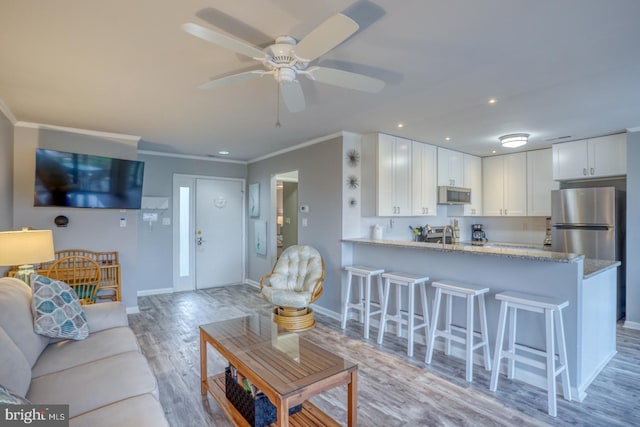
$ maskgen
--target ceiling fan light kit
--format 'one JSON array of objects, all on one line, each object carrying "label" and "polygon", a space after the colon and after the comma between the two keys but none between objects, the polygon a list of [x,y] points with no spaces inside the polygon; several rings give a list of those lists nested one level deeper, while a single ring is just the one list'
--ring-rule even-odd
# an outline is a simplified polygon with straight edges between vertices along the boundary
[{"label": "ceiling fan light kit", "polygon": [[270,73],[278,83],[281,97],[290,112],[299,112],[306,108],[304,94],[297,78],[301,74],[314,81],[345,88],[371,93],[381,92],[385,84],[382,80],[360,74],[332,68],[314,66],[306,70],[309,64],[347,39],[358,30],[359,25],[344,14],[339,13],[329,18],[319,25],[299,42],[287,35],[277,37],[274,43],[263,50],[247,42],[225,34],[217,30],[206,28],[194,23],[186,23],[181,26],[184,31],[194,36],[253,59],[262,63],[264,70],[253,70],[214,79],[199,86],[200,89],[212,89],[258,78]]},{"label": "ceiling fan light kit", "polygon": [[498,137],[503,147],[510,148],[516,148],[527,144],[528,140],[529,134],[525,133],[519,133],[515,134],[511,134]]}]

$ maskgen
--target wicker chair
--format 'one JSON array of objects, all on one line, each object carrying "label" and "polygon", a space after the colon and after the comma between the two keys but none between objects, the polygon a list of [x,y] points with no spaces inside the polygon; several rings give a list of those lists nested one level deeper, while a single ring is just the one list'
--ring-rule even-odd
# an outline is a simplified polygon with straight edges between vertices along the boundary
[{"label": "wicker chair", "polygon": [[318,251],[311,246],[299,245],[287,247],[274,266],[271,273],[263,276],[260,281],[261,293],[265,299],[275,305],[274,312],[274,321],[285,328],[291,330],[299,331],[313,328],[315,326],[314,313],[308,305],[317,300],[322,293],[325,274],[324,262]]},{"label": "wicker chair", "polygon": [[74,290],[78,297],[81,304],[85,305],[95,303],[100,285],[100,265],[94,260],[86,256],[72,255],[57,259],[49,268],[46,274],[47,277],[65,282]]}]

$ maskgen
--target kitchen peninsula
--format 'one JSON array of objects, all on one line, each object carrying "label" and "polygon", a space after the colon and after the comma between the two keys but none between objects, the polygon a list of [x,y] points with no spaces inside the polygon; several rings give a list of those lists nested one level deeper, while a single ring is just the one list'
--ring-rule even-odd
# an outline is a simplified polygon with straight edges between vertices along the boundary
[{"label": "kitchen peninsula", "polygon": [[[565,299],[569,301],[569,306],[563,310],[563,316],[567,347],[570,379],[573,394],[579,400],[584,399],[588,386],[616,352],[616,269],[620,262],[585,259],[584,255],[546,251],[541,249],[495,244],[484,246],[477,246],[469,244],[447,244],[392,240],[344,239],[345,262],[379,267],[389,271],[393,270],[428,275],[431,281],[446,279],[478,284],[490,287],[490,295],[487,301],[487,310],[490,344],[493,353],[498,320],[499,304],[492,295],[509,290]],[[544,348],[544,317],[522,312],[518,318],[518,338],[523,344],[536,348]],[[546,381],[541,373],[526,366],[517,365],[515,379],[543,387]],[[464,324],[464,306],[454,304],[453,323]],[[461,348],[454,349],[453,355],[463,355]]]}]

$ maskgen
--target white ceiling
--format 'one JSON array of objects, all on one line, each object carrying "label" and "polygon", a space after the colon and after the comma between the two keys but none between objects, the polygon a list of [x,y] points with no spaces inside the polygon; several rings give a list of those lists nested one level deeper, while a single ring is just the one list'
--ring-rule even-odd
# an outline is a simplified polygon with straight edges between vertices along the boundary
[{"label": "white ceiling", "polygon": [[[373,2],[349,0],[304,1],[296,0],[114,0],[102,1],[0,0],[0,98],[20,121],[142,136],[141,149],[208,156],[227,149],[231,159],[248,160],[342,130],[359,132],[382,131],[483,156],[502,152],[497,137],[518,131],[532,134],[527,149],[551,145],[552,139],[570,135],[566,140],[602,135],[640,126],[640,0],[377,0]],[[257,45],[266,46],[271,39],[284,33],[300,39],[327,18],[341,10],[362,25],[359,31],[316,62],[323,65],[361,73],[384,80],[387,86],[378,94],[362,93],[301,79],[308,106],[303,112],[293,114],[281,107],[282,128],[276,128],[276,82],[269,76],[207,92],[196,87],[214,77],[260,67],[259,63],[191,36],[179,28],[186,21],[217,28]]]}]

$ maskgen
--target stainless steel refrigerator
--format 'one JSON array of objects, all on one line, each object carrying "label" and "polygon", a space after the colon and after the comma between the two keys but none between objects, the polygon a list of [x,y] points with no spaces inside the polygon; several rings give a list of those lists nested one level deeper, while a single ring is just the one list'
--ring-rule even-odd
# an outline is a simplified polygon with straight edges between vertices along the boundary
[{"label": "stainless steel refrigerator", "polygon": [[625,201],[624,192],[611,187],[599,187],[595,188],[576,188],[551,191],[551,199],[552,213],[551,217],[552,237],[552,251],[567,252],[582,254],[587,258],[622,261],[622,265],[618,269],[617,298],[617,309],[618,319],[625,315],[625,291],[624,257]]}]

